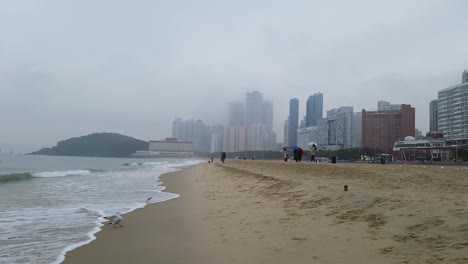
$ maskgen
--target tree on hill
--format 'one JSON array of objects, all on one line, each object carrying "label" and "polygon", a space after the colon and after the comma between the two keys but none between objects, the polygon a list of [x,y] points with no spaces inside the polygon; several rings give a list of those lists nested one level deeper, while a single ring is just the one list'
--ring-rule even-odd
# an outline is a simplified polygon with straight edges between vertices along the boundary
[{"label": "tree on hill", "polygon": [[51,148],[44,148],[38,151],[31,153],[33,155],[51,155],[74,156],[85,156],[108,157],[126,157],[138,150],[149,150],[148,142],[115,133],[96,133],[88,135],[69,139],[58,142],[57,145]]}]

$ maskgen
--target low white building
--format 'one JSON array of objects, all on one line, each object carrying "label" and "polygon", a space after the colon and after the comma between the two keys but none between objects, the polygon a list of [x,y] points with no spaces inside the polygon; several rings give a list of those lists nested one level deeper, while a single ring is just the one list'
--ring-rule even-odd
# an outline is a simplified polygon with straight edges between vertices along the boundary
[{"label": "low white building", "polygon": [[132,155],[138,157],[191,157],[193,154],[193,146],[192,142],[182,141],[178,140],[175,138],[167,138],[164,140],[157,140],[149,141],[149,151],[138,151]]}]

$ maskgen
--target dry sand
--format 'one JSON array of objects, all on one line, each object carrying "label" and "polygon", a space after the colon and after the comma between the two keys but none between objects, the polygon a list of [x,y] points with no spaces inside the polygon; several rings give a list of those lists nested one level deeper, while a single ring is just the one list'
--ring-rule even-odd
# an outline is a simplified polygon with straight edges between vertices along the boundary
[{"label": "dry sand", "polygon": [[[182,194],[179,198],[148,206],[124,216],[124,228],[114,230],[109,226],[105,226],[92,243],[67,254],[65,263],[214,263],[279,263],[343,263],[352,264],[375,263],[468,263],[468,171],[455,167],[395,165],[353,164],[322,164],[227,160],[226,164],[202,164],[163,176],[162,180],[168,191]],[[349,186],[349,192],[342,191],[345,184]]]}]

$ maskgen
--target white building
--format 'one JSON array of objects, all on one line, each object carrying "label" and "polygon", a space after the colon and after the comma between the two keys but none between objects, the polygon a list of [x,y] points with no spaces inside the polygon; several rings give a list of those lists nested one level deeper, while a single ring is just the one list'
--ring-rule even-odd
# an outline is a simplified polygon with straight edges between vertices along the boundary
[{"label": "white building", "polygon": [[447,141],[468,141],[468,82],[467,82],[438,91],[438,96],[438,132],[442,133]]},{"label": "white building", "polygon": [[349,106],[345,106],[336,109],[332,109],[327,111],[327,120],[329,132],[328,135],[328,145],[333,146],[340,146],[337,148],[345,149],[354,148],[354,124],[353,120],[354,115],[353,111],[353,107]]},{"label": "white building", "polygon": [[378,111],[400,111],[402,107],[402,105],[400,104],[391,104],[390,102],[384,101],[378,101]]},{"label": "white building", "polygon": [[316,126],[309,127],[298,129],[297,134],[298,132],[298,142],[297,146],[305,149],[309,149],[308,143],[313,142],[317,143],[319,149],[324,148],[322,147],[328,145],[328,125],[326,119],[319,119]]},{"label": "white building", "polygon": [[176,138],[167,138],[164,140],[157,140],[149,141],[149,151],[138,151],[132,155],[138,157],[191,157],[193,154],[193,147],[192,142],[184,141],[177,140]]},{"label": "white building", "polygon": [[224,151],[223,150],[223,139],[224,127],[220,125],[213,125],[211,129],[211,153]]}]

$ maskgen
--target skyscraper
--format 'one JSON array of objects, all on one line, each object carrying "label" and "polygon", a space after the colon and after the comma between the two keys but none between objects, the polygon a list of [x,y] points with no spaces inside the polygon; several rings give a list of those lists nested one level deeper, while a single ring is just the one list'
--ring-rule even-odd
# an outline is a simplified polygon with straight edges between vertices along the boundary
[{"label": "skyscraper", "polygon": [[262,123],[266,125],[270,130],[272,130],[273,124],[273,103],[270,101],[264,101],[263,106],[263,121]]},{"label": "skyscraper", "polygon": [[244,105],[240,102],[236,101],[238,102],[231,102],[229,105],[229,126],[240,126],[244,124],[245,113],[245,109]]},{"label": "skyscraper", "polygon": [[200,120],[196,120],[191,119],[187,120],[182,120],[178,118],[173,121],[172,136],[179,140],[188,141],[193,143],[193,150],[199,152],[210,152],[211,148],[211,133],[210,128],[206,125]]},{"label": "skyscraper", "polygon": [[289,128],[289,117],[285,120],[284,125],[284,132],[283,145],[285,146],[289,146],[288,140],[289,140],[288,134]]},{"label": "skyscraper", "polygon": [[468,101],[468,82],[460,84],[438,91],[438,107],[437,130],[442,133],[447,141],[461,141],[468,140],[468,124],[464,121],[468,119],[468,111],[466,111],[465,105]]},{"label": "skyscraper", "polygon": [[260,92],[256,91],[252,91],[254,92],[248,92],[246,98],[246,104],[245,123],[248,124],[256,124],[263,123],[264,121],[264,116],[263,112],[264,108],[263,100],[263,96]]},{"label": "skyscraper", "polygon": [[466,69],[462,74],[462,83],[464,83],[468,82],[468,72]]},{"label": "skyscraper", "polygon": [[323,94],[321,93],[314,93],[314,94],[310,96],[307,100],[306,107],[306,127],[315,126],[317,126],[318,121],[322,119],[323,117]]},{"label": "skyscraper", "polygon": [[294,98],[289,101],[289,116],[288,123],[289,127],[288,132],[288,142],[289,146],[293,146],[297,145],[297,134],[298,130],[299,114],[299,100],[296,98]]},{"label": "skyscraper", "polygon": [[430,125],[429,132],[437,132],[438,130],[438,101],[437,99],[430,101],[429,110],[429,116],[430,114],[429,121]]}]

